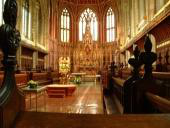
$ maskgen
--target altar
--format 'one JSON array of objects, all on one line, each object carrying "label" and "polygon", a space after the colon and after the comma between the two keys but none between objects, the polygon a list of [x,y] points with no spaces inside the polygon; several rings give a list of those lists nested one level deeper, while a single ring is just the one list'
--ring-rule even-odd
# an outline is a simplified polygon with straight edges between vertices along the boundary
[{"label": "altar", "polygon": [[52,85],[47,85],[47,93],[49,97],[56,98],[64,98],[66,96],[71,96],[74,92],[76,89],[76,85],[74,84],[63,84],[65,85],[61,84],[50,84]]},{"label": "altar", "polygon": [[97,74],[97,73],[99,70],[102,63],[102,58],[103,60],[102,53],[101,47],[99,47],[99,43],[94,42],[92,37],[91,30],[90,20],[88,16],[86,20],[87,24],[86,25],[85,34],[83,35],[83,39],[82,43],[78,43],[77,47],[76,45],[76,50],[74,52],[74,57],[73,55],[74,61],[74,72],[84,72],[88,75],[92,75]]}]

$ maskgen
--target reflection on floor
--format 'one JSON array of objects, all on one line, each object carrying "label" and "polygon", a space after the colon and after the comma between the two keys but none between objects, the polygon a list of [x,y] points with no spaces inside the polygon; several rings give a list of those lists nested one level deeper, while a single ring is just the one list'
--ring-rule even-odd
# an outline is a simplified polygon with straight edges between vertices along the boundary
[{"label": "reflection on floor", "polygon": [[[84,83],[78,86],[77,87],[77,88],[73,95],[68,97],[62,98],[48,98],[47,94],[46,97],[46,108],[45,110],[44,103],[44,97],[41,95],[38,96],[37,111],[46,112],[53,112],[64,113],[68,113],[87,114],[103,114],[103,106],[102,95],[101,86],[98,82],[96,85],[92,82],[86,82],[88,83]],[[35,96],[32,96],[32,105],[30,110],[30,105],[29,96],[26,100],[26,110],[29,111],[35,111]]]}]

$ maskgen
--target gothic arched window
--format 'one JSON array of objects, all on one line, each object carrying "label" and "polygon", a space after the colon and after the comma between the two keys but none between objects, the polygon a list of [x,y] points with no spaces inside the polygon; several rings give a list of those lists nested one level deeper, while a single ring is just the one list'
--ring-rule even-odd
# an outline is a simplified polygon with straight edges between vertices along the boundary
[{"label": "gothic arched window", "polygon": [[62,11],[61,18],[61,42],[69,42],[70,40],[70,15],[67,9],[66,8]]},{"label": "gothic arched window", "polygon": [[31,13],[29,11],[29,0],[25,0],[23,4],[22,12],[23,10],[22,15],[23,13],[22,18],[22,33],[26,38],[31,39]]},{"label": "gothic arched window", "polygon": [[87,20],[88,17],[90,20],[90,24],[92,37],[93,41],[97,41],[98,37],[98,23],[96,15],[91,9],[87,8],[88,9],[84,10],[80,17],[79,24],[79,41],[82,41],[83,40],[83,36],[85,33],[86,26]]},{"label": "gothic arched window", "polygon": [[3,15],[4,5],[6,0],[1,0],[0,3],[0,25],[4,24],[3,23]]},{"label": "gothic arched window", "polygon": [[44,42],[41,42],[42,28],[42,13],[40,3],[39,6],[36,11],[36,19],[37,17],[36,21],[37,33],[38,37],[37,38],[37,42],[40,44]]},{"label": "gothic arched window", "polygon": [[116,34],[115,27],[115,18],[114,13],[112,9],[113,8],[109,8],[107,12],[106,19],[106,40],[107,42],[111,42],[115,41]]}]

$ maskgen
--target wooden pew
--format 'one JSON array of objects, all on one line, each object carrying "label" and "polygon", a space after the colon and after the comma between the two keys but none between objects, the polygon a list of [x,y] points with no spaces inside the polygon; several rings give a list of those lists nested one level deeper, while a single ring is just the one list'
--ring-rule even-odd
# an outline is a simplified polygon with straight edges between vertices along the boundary
[{"label": "wooden pew", "polygon": [[[152,93],[149,93],[149,91],[146,95],[149,100],[150,103],[152,104],[153,108],[158,108],[156,109],[160,111],[155,111],[156,113],[159,112],[170,112],[170,106],[169,108],[170,101],[166,100],[169,99],[170,99],[170,96],[168,96],[168,94],[170,95],[169,93],[170,93],[170,88],[169,84],[166,83],[169,83],[170,73],[160,72],[153,72],[153,77],[155,81],[155,88],[159,87],[159,91],[160,90],[158,94],[156,95]],[[124,102],[123,96],[124,98],[124,94],[123,89],[124,91],[123,85],[125,81],[125,80],[120,78],[114,77],[113,78],[114,94],[118,100],[120,104],[119,103],[119,107],[121,103],[122,108],[124,107],[123,100]],[[157,80],[163,81],[162,82],[161,84],[161,82],[157,82]]]},{"label": "wooden pew", "polygon": [[35,81],[40,85],[45,85],[53,83],[52,82],[50,78],[49,77],[47,72],[37,73],[33,72],[35,73],[31,73],[32,77],[31,75],[31,79]]},{"label": "wooden pew", "polygon": [[125,80],[119,78],[113,77],[114,87],[113,89],[114,93],[119,100],[121,104],[122,106],[123,104],[123,96],[124,92],[123,91],[123,87]]},{"label": "wooden pew", "polygon": [[22,87],[27,86],[28,78],[27,74],[26,73],[24,74],[15,74],[16,81],[17,87]]},{"label": "wooden pew", "polygon": [[152,93],[147,92],[146,95],[150,102],[153,106],[153,109],[154,107],[157,111],[158,109],[158,112],[165,113],[170,113],[170,100],[167,99],[159,96]]},{"label": "wooden pew", "polygon": [[101,82],[103,86],[104,91],[106,89],[108,89],[108,71],[107,70],[103,70],[101,73]]},{"label": "wooden pew", "polygon": [[[15,74],[16,82],[17,87],[21,88],[22,87],[26,86],[28,81],[28,76],[25,72],[24,74]],[[4,75],[2,73],[0,76],[0,87],[2,84]]]},{"label": "wooden pew", "polygon": [[160,86],[160,91],[161,91],[159,95],[162,97],[169,98],[170,98],[170,78],[169,80],[170,76],[170,73],[168,72],[153,72],[153,77]]},{"label": "wooden pew", "polygon": [[59,83],[60,81],[60,74],[56,71],[52,72],[51,73],[51,78],[53,83]]},{"label": "wooden pew", "polygon": [[112,77],[113,81],[113,86],[112,84],[113,88],[113,97],[115,101],[115,103],[117,107],[117,109],[120,111],[118,112],[123,114],[124,106],[124,86],[123,88],[125,81],[126,80],[114,77]]}]

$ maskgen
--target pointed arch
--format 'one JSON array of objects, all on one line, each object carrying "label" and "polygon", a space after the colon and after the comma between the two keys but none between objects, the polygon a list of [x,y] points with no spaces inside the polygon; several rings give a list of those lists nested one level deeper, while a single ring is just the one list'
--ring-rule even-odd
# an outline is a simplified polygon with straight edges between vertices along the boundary
[{"label": "pointed arch", "polygon": [[115,15],[111,7],[109,7],[108,11],[107,9],[106,20],[106,41],[109,42],[114,42],[116,37],[115,24]]},{"label": "pointed arch", "polygon": [[79,21],[79,41],[82,41],[83,39],[83,35],[85,34],[86,22],[87,17],[88,15],[91,21],[90,24],[92,37],[93,41],[97,41],[98,39],[98,22],[96,14],[90,9],[88,8],[84,10],[80,16]]},{"label": "pointed arch", "polygon": [[32,29],[31,22],[31,14],[29,8],[30,8],[29,4],[29,0],[24,0],[22,7],[22,33],[26,38],[31,39],[32,38],[31,35],[32,37],[31,32],[31,27]]},{"label": "pointed arch", "polygon": [[60,26],[61,34],[61,42],[67,42],[67,44],[70,40],[70,24],[71,26],[70,21],[70,15],[69,11],[65,8],[64,8],[61,14],[61,22]]}]

